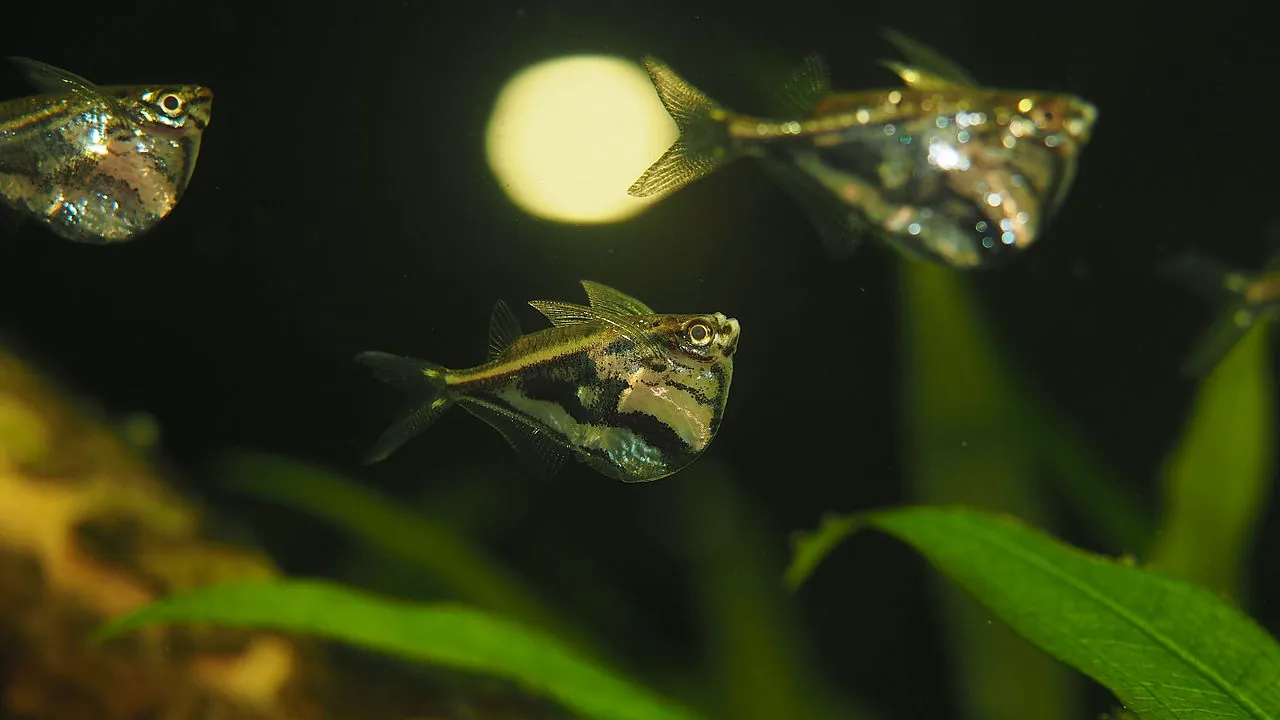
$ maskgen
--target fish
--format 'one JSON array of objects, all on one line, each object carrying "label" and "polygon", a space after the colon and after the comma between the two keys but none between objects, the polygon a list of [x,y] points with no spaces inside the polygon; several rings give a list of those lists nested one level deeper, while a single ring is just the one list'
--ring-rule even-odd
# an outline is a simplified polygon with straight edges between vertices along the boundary
[{"label": "fish", "polygon": [[597,282],[582,280],[589,305],[543,300],[529,301],[554,326],[526,335],[508,304],[498,299],[491,314],[488,361],[470,369],[452,370],[427,361],[375,351],[363,352],[354,358],[380,380],[407,393],[409,403],[364,459],[367,464],[379,462],[431,425],[447,410],[456,404],[497,430],[536,477],[547,478],[558,472],[569,456],[609,478],[629,483],[652,481],[669,476],[688,466],[706,450],[720,428],[727,402],[740,330],[740,322],[719,312],[708,314],[657,314],[639,300]]},{"label": "fish", "polygon": [[[1197,339],[1179,369],[1183,377],[1202,378],[1209,374],[1253,328],[1260,324],[1271,322],[1280,317],[1280,252],[1276,252],[1260,271],[1248,272],[1233,268],[1215,260],[1195,253],[1183,253],[1163,263],[1161,269],[1165,275],[1179,280],[1210,301],[1222,307],[1221,314]],[[1276,224],[1273,231],[1280,237],[1280,224]]]},{"label": "fish", "polygon": [[810,54],[779,91],[780,118],[740,114],[717,103],[652,54],[641,59],[658,96],[680,132],[676,140],[627,191],[633,197],[648,198],[671,193],[741,157],[752,157],[785,189],[812,222],[831,257],[848,258],[866,237],[877,237],[906,256],[958,269],[991,267],[1033,245],[1063,203],[1073,183],[1079,156],[1090,139],[1099,112],[1094,104],[1075,95],[1041,91],[996,89],[980,86],[963,68],[917,41],[888,28],[884,34],[911,62],[881,61],[905,83],[905,87],[833,93],[826,65],[819,54]]},{"label": "fish", "polygon": [[36,219],[60,238],[82,243],[109,244],[128,242],[149,231],[175,209],[192,179],[204,132],[210,122],[213,94],[209,88],[190,84],[142,86],[99,86],[73,73],[27,58],[14,57],[10,60],[41,93],[0,103],[0,201],[20,218]]}]

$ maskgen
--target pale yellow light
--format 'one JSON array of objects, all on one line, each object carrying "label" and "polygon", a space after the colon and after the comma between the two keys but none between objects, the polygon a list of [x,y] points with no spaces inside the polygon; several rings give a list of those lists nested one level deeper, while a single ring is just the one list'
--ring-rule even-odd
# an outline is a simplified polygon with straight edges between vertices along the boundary
[{"label": "pale yellow light", "polygon": [[634,216],[658,198],[631,198],[626,189],[676,140],[677,129],[658,99],[648,76],[640,66],[626,59],[604,56],[569,56],[531,65],[511,79],[500,93],[490,119],[486,139],[488,162],[502,188],[519,207],[536,216],[567,223],[606,223]]}]

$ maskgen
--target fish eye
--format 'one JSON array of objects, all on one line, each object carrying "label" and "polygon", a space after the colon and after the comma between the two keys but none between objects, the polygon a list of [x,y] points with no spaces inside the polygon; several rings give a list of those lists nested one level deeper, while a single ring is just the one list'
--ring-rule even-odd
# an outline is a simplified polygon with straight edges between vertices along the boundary
[{"label": "fish eye", "polygon": [[700,322],[695,322],[688,327],[686,332],[689,340],[694,346],[704,346],[710,343],[713,337],[712,329],[706,323]]},{"label": "fish eye", "polygon": [[1053,111],[1044,111],[1044,117],[1046,121],[1052,121],[1055,117]]},{"label": "fish eye", "polygon": [[182,97],[175,93],[169,93],[162,96],[159,100],[159,106],[167,115],[176,116],[182,111],[184,103]]}]

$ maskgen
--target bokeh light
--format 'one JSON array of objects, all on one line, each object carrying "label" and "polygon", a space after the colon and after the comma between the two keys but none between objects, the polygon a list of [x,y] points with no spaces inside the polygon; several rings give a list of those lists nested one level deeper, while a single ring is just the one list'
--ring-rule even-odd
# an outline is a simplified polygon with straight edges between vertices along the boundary
[{"label": "bokeh light", "polygon": [[646,73],[638,64],[618,57],[593,55],[563,57],[538,63],[516,74],[500,92],[489,122],[486,141],[489,164],[502,188],[518,206],[536,216],[567,223],[605,223],[625,219],[643,210],[658,198],[639,199],[627,195],[627,189],[677,138],[676,126],[662,106]]}]

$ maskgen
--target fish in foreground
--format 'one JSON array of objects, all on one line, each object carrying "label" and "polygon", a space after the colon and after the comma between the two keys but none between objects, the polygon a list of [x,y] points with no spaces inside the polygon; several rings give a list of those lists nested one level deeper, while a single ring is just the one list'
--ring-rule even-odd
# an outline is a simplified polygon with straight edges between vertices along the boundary
[{"label": "fish in foreground", "polygon": [[[1180,279],[1212,302],[1224,305],[1221,316],[1206,329],[1181,367],[1183,375],[1189,377],[1204,377],[1220,363],[1250,330],[1259,324],[1280,318],[1280,253],[1277,253],[1260,272],[1248,273],[1233,269],[1211,259],[1193,254],[1180,255],[1165,263],[1162,269],[1166,274]],[[1280,236],[1280,225],[1276,225],[1276,234]]]},{"label": "fish in foreground", "polygon": [[834,93],[821,58],[811,55],[783,88],[779,103],[790,115],[771,118],[744,115],[722,107],[653,56],[643,60],[659,97],[679,129],[679,138],[628,190],[635,197],[648,197],[675,190],[742,156],[754,157],[785,187],[812,221],[828,251],[837,258],[851,254],[866,235],[878,237],[908,256],[962,269],[984,266],[1033,244],[1063,202],[1073,182],[1078,156],[1088,142],[1098,114],[1094,105],[1076,96],[1048,92],[995,89],[979,86],[964,69],[920,43],[889,29],[886,36],[912,63],[883,62],[903,80],[907,87]]},{"label": "fish in foreground", "polygon": [[27,58],[10,58],[41,94],[0,102],[0,200],[23,216],[40,220],[56,234],[68,240],[100,244],[125,242],[151,229],[175,208],[192,178],[204,130],[210,119],[213,95],[209,89],[195,85],[99,86],[67,71]]},{"label": "fish in foreground", "polygon": [[658,314],[639,301],[604,285],[584,280],[589,306],[550,301],[530,301],[555,327],[524,335],[510,308],[499,299],[491,316],[488,363],[468,369],[451,370],[429,362],[378,352],[363,352],[355,358],[383,381],[410,393],[408,407],[376,443],[366,463],[381,461],[456,404],[495,428],[539,477],[555,474],[569,455],[608,477],[627,482],[651,481],[671,475],[692,463],[708,446],[719,429],[727,401],[740,323],[722,314]]}]

